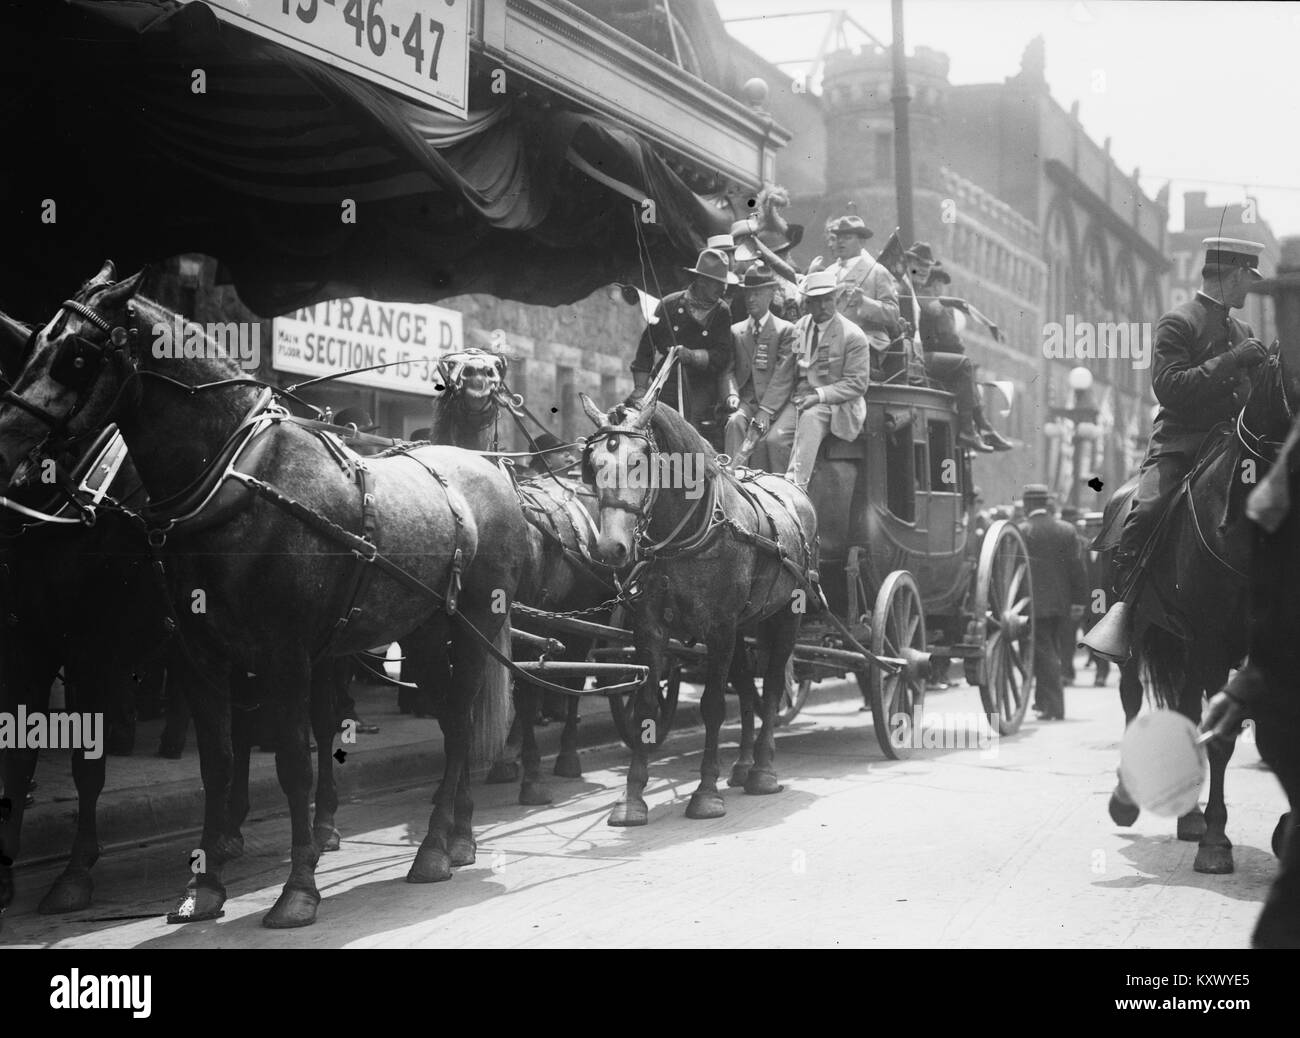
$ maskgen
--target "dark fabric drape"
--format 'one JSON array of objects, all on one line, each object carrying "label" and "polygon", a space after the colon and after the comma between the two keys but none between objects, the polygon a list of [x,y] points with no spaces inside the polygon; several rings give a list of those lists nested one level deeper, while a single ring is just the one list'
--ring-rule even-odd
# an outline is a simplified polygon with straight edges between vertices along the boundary
[{"label": "dark fabric drape", "polygon": [[[156,0],[77,0],[0,11],[0,125],[7,161],[1,163],[4,309],[36,317],[67,296],[108,257],[124,272],[184,251],[215,255],[247,305],[267,317],[342,294],[429,302],[470,292],[551,305],[575,301],[618,279],[658,292],[674,289],[707,235],[727,230],[731,215],[695,192],[640,138],[599,117],[493,94],[472,79],[468,122],[424,108],[336,69],[219,22],[207,6]],[[655,200],[656,222],[642,223],[637,195]],[[344,201],[356,204],[356,223],[342,222]],[[206,77],[206,92],[192,91],[196,68]]]}]

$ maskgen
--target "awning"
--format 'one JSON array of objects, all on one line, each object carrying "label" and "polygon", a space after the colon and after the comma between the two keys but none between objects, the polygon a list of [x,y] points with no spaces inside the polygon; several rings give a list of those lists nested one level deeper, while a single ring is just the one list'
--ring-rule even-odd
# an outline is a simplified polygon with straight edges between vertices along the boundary
[{"label": "awning", "polygon": [[[246,304],[265,317],[340,295],[429,302],[470,292],[551,305],[575,301],[618,279],[659,293],[681,285],[682,273],[709,234],[725,232],[733,216],[693,191],[644,140],[608,119],[524,97],[497,97],[472,75],[468,121],[428,109],[298,53],[219,22],[207,6],[158,0],[74,0],[66,5],[39,4],[39,22],[6,9],[0,16],[0,127],[6,143],[0,230],[10,272],[0,283],[0,308],[31,318],[47,312],[110,257],[125,271],[186,251],[214,255]],[[642,199],[654,200],[654,222],[644,222]],[[195,93],[196,70],[202,70],[204,92]],[[355,222],[346,222],[346,204],[355,205]]]}]

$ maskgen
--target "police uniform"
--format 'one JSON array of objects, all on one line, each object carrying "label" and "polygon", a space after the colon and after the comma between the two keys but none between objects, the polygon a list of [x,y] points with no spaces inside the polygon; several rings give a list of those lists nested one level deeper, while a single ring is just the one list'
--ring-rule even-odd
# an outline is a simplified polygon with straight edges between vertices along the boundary
[{"label": "police uniform", "polygon": [[1027,516],[1018,525],[1029,557],[1032,585],[1034,644],[1035,708],[1047,719],[1064,719],[1064,709],[1060,649],[1061,627],[1071,623],[1071,606],[1084,606],[1087,599],[1087,580],[1075,528],[1049,513],[1047,486],[1027,485],[1024,491],[1024,506]]},{"label": "police uniform", "polygon": [[[1224,303],[1198,291],[1192,299],[1161,316],[1155,335],[1152,366],[1153,391],[1161,406],[1154,423],[1149,448],[1140,470],[1137,490],[1116,552],[1115,565],[1125,579],[1154,528],[1165,501],[1189,471],[1206,436],[1215,425],[1235,418],[1243,405],[1250,365],[1263,357],[1262,346],[1255,356],[1246,342],[1255,338],[1250,326],[1232,317]],[[1206,238],[1206,264],[1246,267],[1259,280],[1258,261],[1264,245],[1232,239]]]}]

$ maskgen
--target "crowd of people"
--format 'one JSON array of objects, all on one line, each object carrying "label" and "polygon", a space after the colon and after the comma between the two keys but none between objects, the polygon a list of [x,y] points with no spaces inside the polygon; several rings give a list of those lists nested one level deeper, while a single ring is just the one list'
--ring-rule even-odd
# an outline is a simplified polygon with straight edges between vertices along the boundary
[{"label": "crowd of people", "polygon": [[806,488],[822,441],[830,434],[851,441],[860,435],[866,412],[865,397],[873,380],[932,384],[954,393],[960,420],[959,444],[972,451],[989,452],[1013,447],[989,423],[980,404],[975,367],[965,352],[951,298],[935,294],[951,280],[928,242],[916,242],[896,258],[872,257],[865,244],[874,234],[859,216],[849,213],[827,223],[827,256],[818,256],[802,274],[790,263],[789,252],[799,236],[777,234],[777,240],[765,240],[756,220],[738,221],[728,234],[711,237],[692,268],[689,287],[660,299],[631,364],[634,387],[627,404],[641,404],[657,367],[674,347],[680,347],[678,363],[663,383],[658,399],[681,412],[717,450],[726,452],[734,462],[781,474]]}]

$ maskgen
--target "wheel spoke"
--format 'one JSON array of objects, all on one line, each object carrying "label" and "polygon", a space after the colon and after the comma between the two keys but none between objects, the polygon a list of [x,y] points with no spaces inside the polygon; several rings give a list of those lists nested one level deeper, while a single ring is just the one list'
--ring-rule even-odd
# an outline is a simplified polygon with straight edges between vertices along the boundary
[{"label": "wheel spoke", "polygon": [[1025,567],[1021,566],[1017,566],[1013,574],[1008,588],[1007,595],[1007,599],[1014,599],[1022,583],[1025,571]]}]

